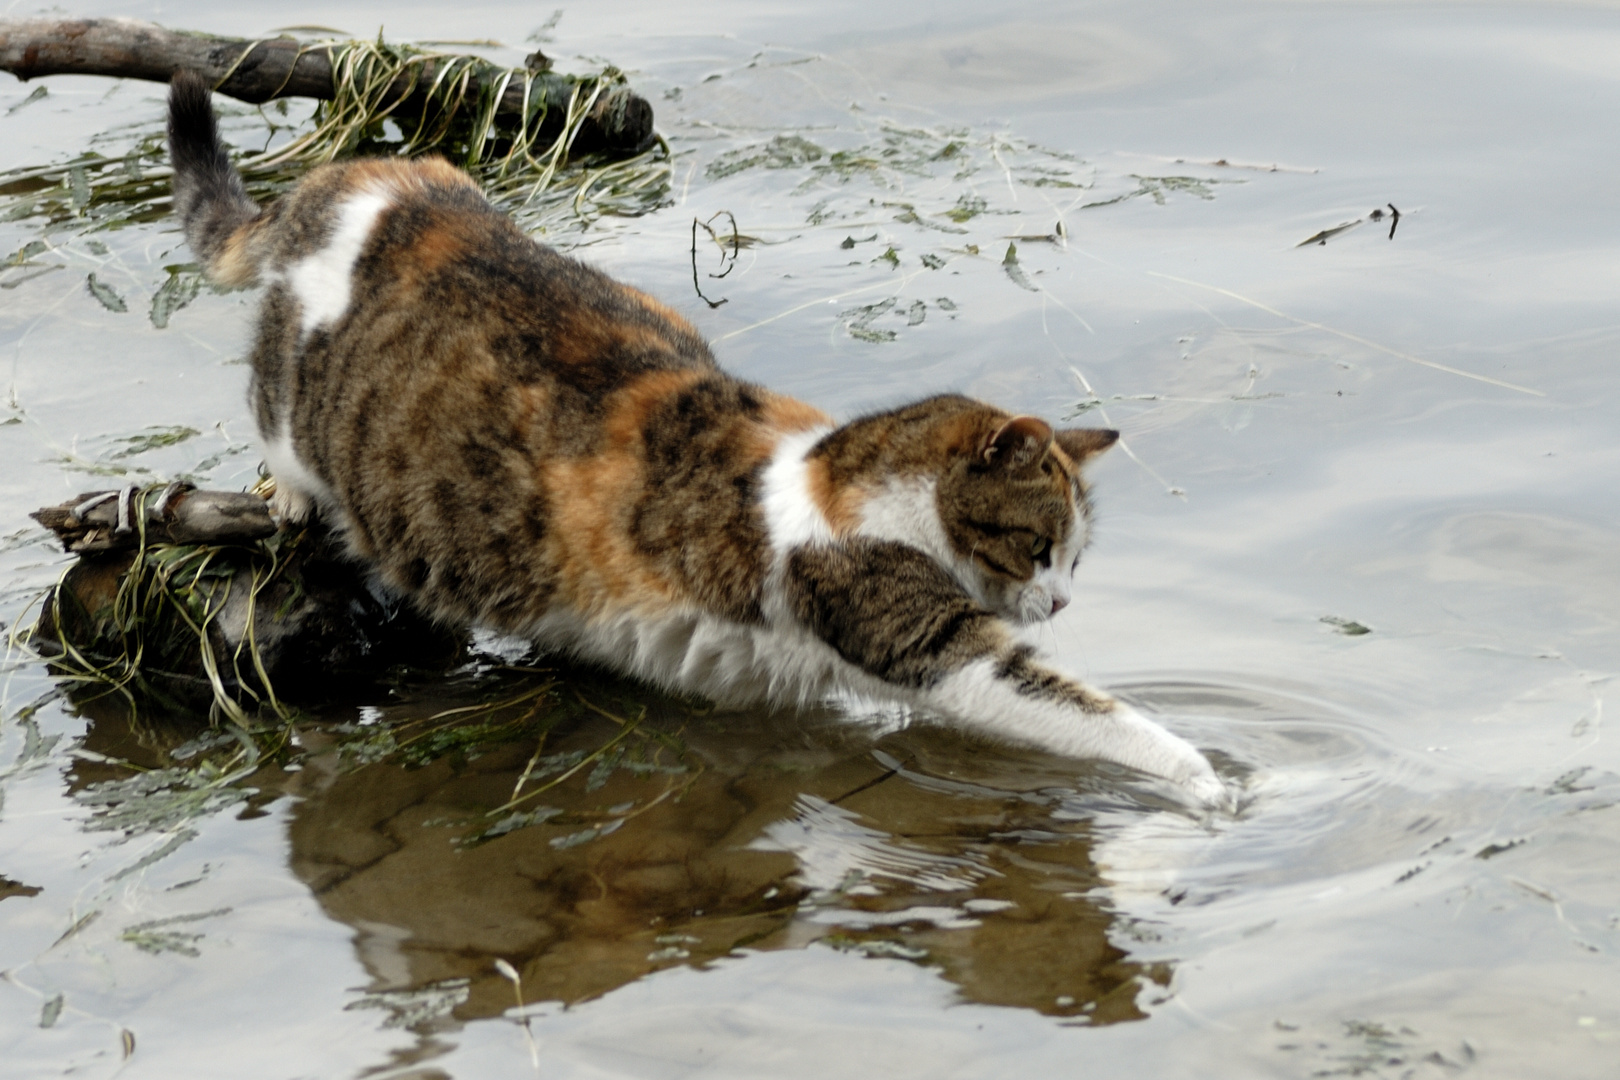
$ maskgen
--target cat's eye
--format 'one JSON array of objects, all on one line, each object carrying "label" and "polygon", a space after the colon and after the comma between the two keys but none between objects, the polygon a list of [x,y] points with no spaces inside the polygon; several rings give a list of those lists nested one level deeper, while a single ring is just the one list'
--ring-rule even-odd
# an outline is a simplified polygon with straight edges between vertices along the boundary
[{"label": "cat's eye", "polygon": [[1050,566],[1051,541],[1043,536],[1037,536],[1033,542],[1031,549],[1031,556],[1035,561],[1043,566]]}]

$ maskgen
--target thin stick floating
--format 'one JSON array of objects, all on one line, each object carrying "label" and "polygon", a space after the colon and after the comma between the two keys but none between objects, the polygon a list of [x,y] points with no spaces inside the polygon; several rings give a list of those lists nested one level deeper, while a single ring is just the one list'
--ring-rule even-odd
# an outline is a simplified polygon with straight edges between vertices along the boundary
[{"label": "thin stick floating", "polygon": [[1388,347],[1366,338],[1322,324],[1287,314],[1269,306],[1230,290],[1196,281],[1154,271],[1147,271],[1147,275],[1218,293],[1299,325],[1325,332],[1415,364],[1532,396],[1545,397],[1545,392],[1414,356]]}]

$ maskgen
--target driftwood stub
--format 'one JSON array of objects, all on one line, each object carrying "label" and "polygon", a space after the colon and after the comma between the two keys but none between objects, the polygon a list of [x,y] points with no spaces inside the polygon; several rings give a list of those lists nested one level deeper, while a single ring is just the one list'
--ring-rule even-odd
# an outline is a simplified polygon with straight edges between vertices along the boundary
[{"label": "driftwood stub", "polygon": [[145,539],[147,543],[189,543],[242,544],[266,538],[276,533],[276,525],[263,498],[247,492],[200,491],[188,484],[176,483],[158,491],[141,491],[135,488],[83,493],[68,502],[36,511],[30,516],[57,535],[68,552],[84,555],[135,548]]}]

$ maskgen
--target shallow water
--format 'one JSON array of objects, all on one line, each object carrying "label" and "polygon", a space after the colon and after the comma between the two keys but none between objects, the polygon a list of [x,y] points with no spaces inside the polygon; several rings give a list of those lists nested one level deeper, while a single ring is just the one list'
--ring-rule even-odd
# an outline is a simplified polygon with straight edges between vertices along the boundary
[{"label": "shallow water", "polygon": [[[72,701],[25,657],[7,663],[0,758],[0,1053],[12,1075],[220,1076],[1146,1075],[1614,1076],[1620,1056],[1620,757],[1603,712],[1620,652],[1620,528],[1614,169],[1620,17],[1610,5],[1239,4],[940,6],[921,20],[904,4],[564,13],[552,51],[608,58],[634,73],[678,155],[667,209],[551,237],[688,313],[731,369],[844,414],[943,388],[1124,430],[1125,443],[1096,469],[1099,521],[1071,609],[1036,639],[1065,666],[1113,688],[1206,748],[1246,793],[1238,817],[1195,822],[1123,771],[975,744],[880,711],[722,716],[580,672],[563,672],[558,700],[589,701],[552,729],[420,764],[366,758],[367,739],[547,676],[499,669],[518,654],[492,641],[478,671],[414,679],[300,720],[297,745],[239,776],[135,794],[131,772],[195,760],[198,726]],[[255,471],[239,357],[252,296],[202,294],[158,330],[144,312],[184,247],[161,221],[87,239],[55,232],[52,252],[0,275],[8,396],[0,421],[0,595],[8,623],[63,565],[25,515],[129,467],[241,486]],[[43,99],[0,85],[1,167],[36,164],[152,130],[160,88],[56,78]],[[523,7],[337,4],[273,17],[395,37],[522,40],[539,18]],[[646,711],[616,768],[581,770],[542,796],[555,815],[472,844],[536,756],[599,747]],[[244,35],[273,25],[250,13],[139,4],[94,9]],[[692,222],[723,210],[749,238],[731,271],[700,232],[695,297]],[[40,236],[26,219],[0,223],[0,255]],[[109,312],[85,287],[92,270],[130,309]],[[150,427],[199,434],[145,449]],[[523,1009],[496,958],[521,975]]]}]

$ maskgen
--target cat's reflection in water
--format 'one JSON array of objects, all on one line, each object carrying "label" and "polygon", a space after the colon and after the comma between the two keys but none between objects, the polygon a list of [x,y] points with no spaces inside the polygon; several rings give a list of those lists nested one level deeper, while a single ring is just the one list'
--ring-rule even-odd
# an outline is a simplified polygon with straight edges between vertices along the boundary
[{"label": "cat's reflection in water", "polygon": [[[501,740],[499,725],[476,717],[436,729],[435,738],[459,748],[437,756],[396,751],[366,764],[379,734],[422,732],[410,719],[469,704],[468,697],[418,699],[374,715],[375,725],[357,730],[351,709],[296,723],[297,769],[267,763],[243,783],[257,792],[238,814],[261,817],[268,805],[291,795],[289,863],[329,916],[355,928],[354,945],[378,1000],[416,1000],[410,992],[453,985],[454,1021],[500,1015],[513,1005],[513,987],[494,967],[499,958],[520,971],[525,1001],[583,1002],[672,964],[698,965],[747,950],[824,947],[935,968],[969,1000],[1031,1009],[1080,1022],[1107,1023],[1143,1018],[1138,1002],[1169,982],[1169,964],[1135,962],[1110,937],[1114,917],[1100,905],[1087,822],[1054,818],[1049,808],[1074,791],[1077,764],[1037,753],[989,749],[928,728],[876,735],[843,721],[797,713],[701,715],[630,686],[569,677],[552,691],[551,702],[596,698],[613,708],[578,708],[546,732]],[[83,749],[145,769],[194,768],[207,756],[234,753],[231,737],[198,724],[134,720],[109,697],[77,703],[92,721]],[[136,774],[87,758],[69,780],[75,791]],[[532,797],[504,811],[526,770]],[[613,715],[646,715],[630,739]],[[617,738],[627,754],[592,756]],[[481,738],[457,739],[482,721]]]},{"label": "cat's reflection in water", "polygon": [[[743,950],[820,945],[938,967],[967,999],[1104,1023],[1139,1018],[1138,994],[1170,979],[1168,965],[1134,963],[1109,938],[1111,916],[1087,896],[1099,885],[1084,824],[1051,821],[1041,789],[1072,788],[1074,764],[1031,754],[1012,761],[934,731],[896,733],[877,742],[841,724],[807,727],[803,715],[775,723],[760,714],[685,718],[686,773],[620,769],[591,781],[587,769],[523,805],[562,811],[548,820],[471,845],[459,841],[489,824],[488,811],[507,802],[535,749],[534,740],[514,742],[466,762],[444,758],[414,770],[386,761],[349,770],[337,754],[315,754],[289,788],[301,797],[291,822],[291,865],[329,915],[357,928],[357,949],[379,990],[399,990],[463,977],[472,981],[458,1018],[498,1015],[513,1004],[513,988],[493,968],[498,957],[520,970],[525,999],[579,1002],[673,964],[699,964]],[[547,754],[590,750],[616,734],[610,721],[589,715],[548,736]]]}]

